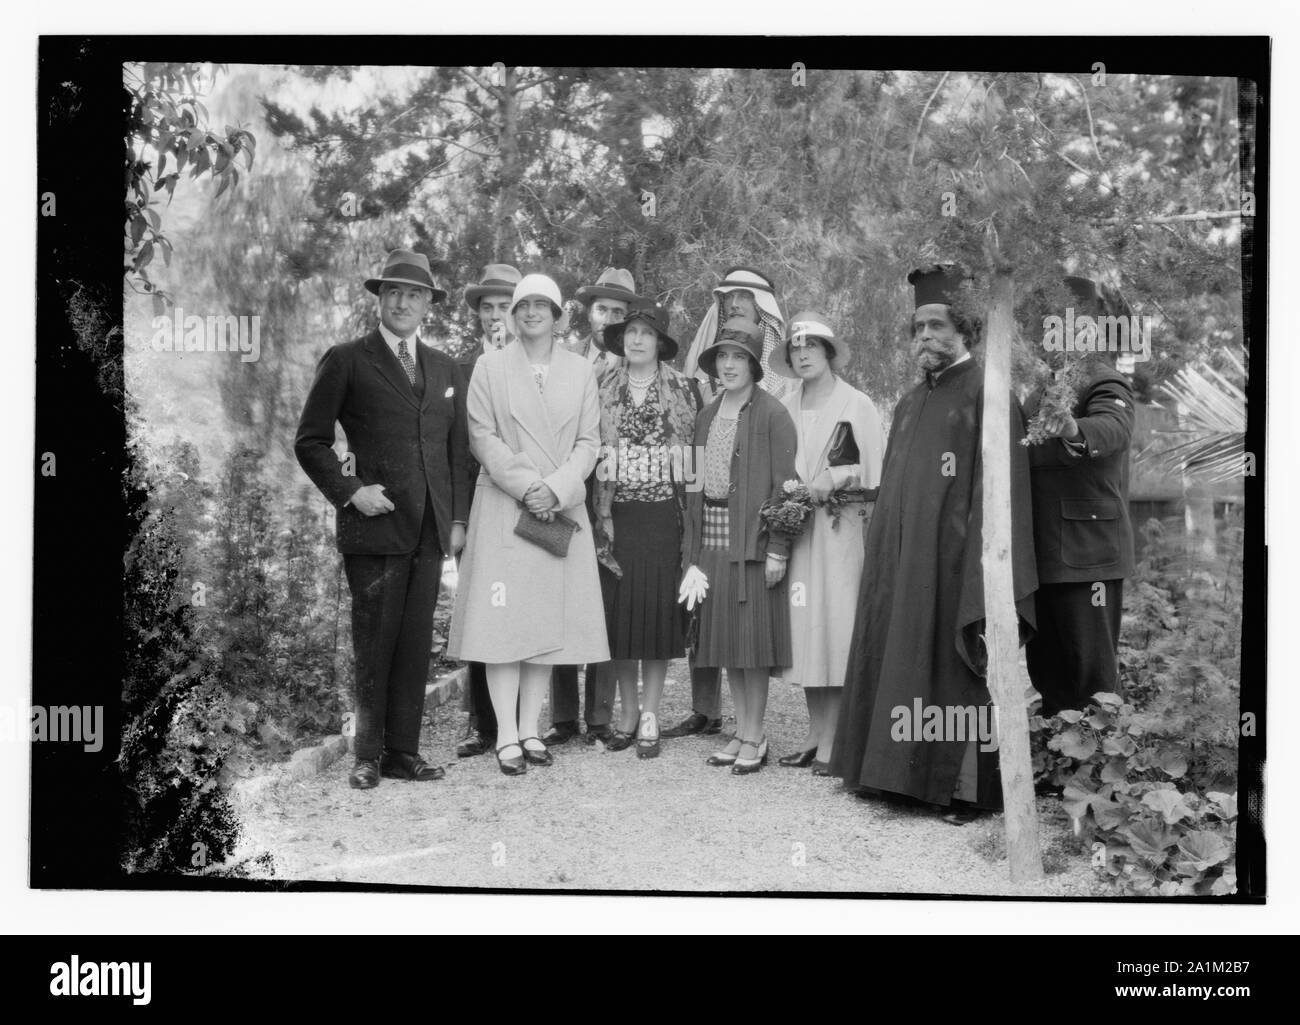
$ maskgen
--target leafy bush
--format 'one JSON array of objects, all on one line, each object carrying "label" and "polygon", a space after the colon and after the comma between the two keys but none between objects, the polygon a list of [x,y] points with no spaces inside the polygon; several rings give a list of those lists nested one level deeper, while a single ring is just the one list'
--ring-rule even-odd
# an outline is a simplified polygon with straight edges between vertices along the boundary
[{"label": "leafy bush", "polygon": [[1213,556],[1187,543],[1153,519],[1144,528],[1147,552],[1128,585],[1119,656],[1124,695],[1096,694],[1084,710],[1065,710],[1052,717],[1031,716],[1036,780],[1061,788],[1065,810],[1105,853],[1098,866],[1123,893],[1134,894],[1224,895],[1235,890],[1236,765],[1239,715],[1241,530],[1235,523],[1224,528]]}]

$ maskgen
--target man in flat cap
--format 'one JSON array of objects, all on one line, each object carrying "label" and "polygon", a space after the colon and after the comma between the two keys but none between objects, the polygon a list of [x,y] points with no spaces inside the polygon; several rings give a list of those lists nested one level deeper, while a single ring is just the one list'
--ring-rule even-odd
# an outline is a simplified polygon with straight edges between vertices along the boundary
[{"label": "man in flat cap", "polygon": [[[479,332],[467,352],[458,362],[466,391],[476,364],[485,353],[501,348],[513,340],[510,307],[514,290],[523,275],[514,267],[506,264],[489,264],[484,268],[479,282],[465,287],[464,302],[477,317]],[[455,750],[459,758],[471,757],[495,750],[497,729],[495,714],[487,688],[486,671],[483,663],[469,662],[464,705],[468,718],[467,734]],[[480,466],[471,453],[468,459],[468,478],[471,505]]]},{"label": "man in flat cap", "polygon": [[[1025,649],[1030,678],[1043,699],[1042,715],[1049,716],[1064,709],[1082,709],[1094,692],[1119,692],[1117,655],[1121,620],[1123,579],[1134,572],[1134,544],[1128,504],[1130,449],[1135,417],[1135,400],[1129,380],[1114,368],[1116,354],[1104,336],[1097,339],[1102,347],[1098,352],[1063,353],[1062,358],[1083,361],[1073,409],[1051,413],[1043,419],[1048,440],[1029,447],[1038,584],[1036,599],[1036,633]],[[1076,317],[1116,317],[1125,313],[1088,278],[1072,276],[1063,280]],[[1025,403],[1026,416],[1038,414],[1045,391],[1040,388]]]},{"label": "man in flat cap", "polygon": [[[388,254],[382,273],[364,284],[378,299],[379,326],[364,336],[329,348],[322,356],[303,409],[294,450],[305,473],[337,509],[337,538],[352,596],[356,718],[354,764],[348,783],[359,790],[377,786],[382,777],[419,781],[439,780],[444,771],[419,756],[419,737],[432,643],[433,623],[444,553],[455,555],[464,547],[469,498],[467,475],[468,438],[464,388],[454,360],[420,340],[419,327],[430,305],[447,294],[436,286],[426,256],[406,249]],[[335,451],[336,423],[342,426],[349,452],[341,462]]]},{"label": "man in flat cap", "polygon": [[[899,401],[888,437],[877,504],[866,539],[864,564],[870,568],[861,583],[840,717],[830,767],[848,786],[903,796],[929,804],[953,825],[968,822],[982,809],[1000,808],[1000,784],[993,736],[990,700],[984,680],[987,655],[981,639],[985,618],[981,559],[983,517],[981,439],[983,372],[968,351],[978,339],[979,324],[966,307],[965,273],[948,264],[920,269],[909,275],[915,298],[912,353],[925,379]],[[1028,452],[1019,442],[1025,433],[1019,404],[1009,396],[1013,589],[1023,633],[1032,629],[1035,579],[1031,526]],[[935,713],[945,728],[933,730]]]},{"label": "man in flat cap", "polygon": [[[636,293],[633,275],[626,269],[607,267],[598,277],[595,283],[578,288],[574,296],[585,305],[590,332],[566,347],[593,363],[598,382],[618,365],[619,357],[608,351],[605,341],[605,329],[624,320],[632,304],[646,301]],[[584,689],[586,736],[588,742],[612,740],[613,698],[617,687],[612,664],[608,663],[586,665]],[[557,666],[553,672],[551,690],[552,729],[541,739],[549,746],[559,746],[580,734],[579,711],[578,666]],[[594,475],[587,480],[589,512],[591,504]],[[602,575],[608,572],[602,565],[600,571]]]}]

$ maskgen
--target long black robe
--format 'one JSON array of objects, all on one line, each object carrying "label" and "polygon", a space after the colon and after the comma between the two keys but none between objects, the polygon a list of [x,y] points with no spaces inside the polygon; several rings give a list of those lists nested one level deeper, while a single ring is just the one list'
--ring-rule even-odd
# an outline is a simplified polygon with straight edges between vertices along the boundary
[{"label": "long black robe", "polygon": [[[944,806],[951,803],[967,744],[962,741],[893,739],[894,708],[914,709],[917,697],[924,706],[980,707],[990,701],[983,678],[986,656],[983,639],[984,602],[981,561],[982,489],[981,433],[983,370],[973,359],[948,369],[931,385],[925,381],[901,399],[895,413],[882,468],[880,492],[869,529],[843,702],[830,768],[848,784],[909,796]],[[1013,394],[1009,400],[1011,448],[1012,552],[1014,591],[1023,642],[1033,632],[1036,577],[1032,536],[1029,464],[1020,405]],[[1001,803],[996,751],[978,754],[978,806],[997,809]]]}]

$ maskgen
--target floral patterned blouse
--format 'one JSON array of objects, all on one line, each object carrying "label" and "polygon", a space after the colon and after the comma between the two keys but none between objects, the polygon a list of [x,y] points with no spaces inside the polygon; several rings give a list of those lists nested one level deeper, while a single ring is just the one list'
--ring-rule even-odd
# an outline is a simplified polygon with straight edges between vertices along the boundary
[{"label": "floral patterned blouse", "polygon": [[614,495],[615,502],[661,502],[674,498],[670,461],[659,396],[658,381],[649,388],[640,407],[628,401],[623,408],[617,427],[619,441],[618,472]]}]

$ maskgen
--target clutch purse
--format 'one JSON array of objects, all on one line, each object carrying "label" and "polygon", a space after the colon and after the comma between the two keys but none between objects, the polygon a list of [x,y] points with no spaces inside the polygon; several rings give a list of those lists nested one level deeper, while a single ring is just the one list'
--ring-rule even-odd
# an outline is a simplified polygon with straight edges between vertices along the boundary
[{"label": "clutch purse", "polygon": [[846,421],[839,421],[836,425],[833,432],[828,453],[828,466],[834,467],[838,466],[857,465],[860,461],[860,453],[853,434],[851,422]]},{"label": "clutch purse", "polygon": [[514,529],[516,535],[540,547],[553,555],[562,558],[567,555],[571,538],[581,528],[575,521],[557,512],[551,521],[547,522],[532,515],[526,508],[522,508]]}]

